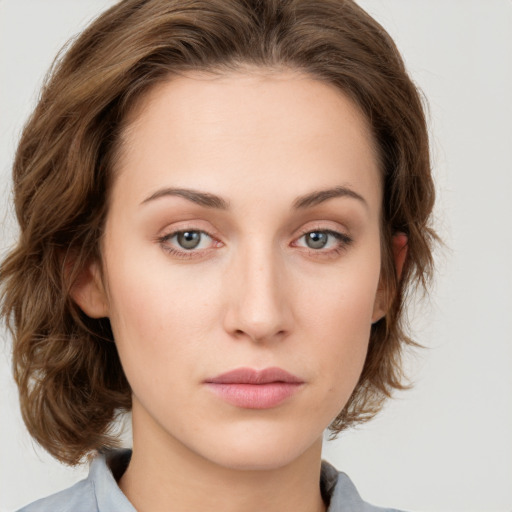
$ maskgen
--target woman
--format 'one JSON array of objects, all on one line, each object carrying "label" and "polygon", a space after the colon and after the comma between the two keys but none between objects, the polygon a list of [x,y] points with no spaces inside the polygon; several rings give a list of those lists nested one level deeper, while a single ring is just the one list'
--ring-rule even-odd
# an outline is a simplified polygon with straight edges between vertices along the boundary
[{"label": "woman", "polygon": [[[15,204],[21,231],[19,243],[3,263],[4,309],[14,335],[14,365],[25,423],[36,440],[58,459],[71,465],[94,457],[88,479],[25,510],[186,510],[217,509],[369,510],[347,477],[321,461],[321,435],[327,426],[333,434],[375,415],[390,392],[401,387],[400,351],[410,340],[402,327],[403,294],[415,283],[425,284],[431,272],[433,230],[428,226],[434,198],[424,117],[419,97],[388,34],[354,3],[346,1],[201,1],[126,0],[109,9],[80,36],[57,65],[21,138],[14,166]],[[118,413],[132,410],[133,452],[118,451],[110,429]]]}]

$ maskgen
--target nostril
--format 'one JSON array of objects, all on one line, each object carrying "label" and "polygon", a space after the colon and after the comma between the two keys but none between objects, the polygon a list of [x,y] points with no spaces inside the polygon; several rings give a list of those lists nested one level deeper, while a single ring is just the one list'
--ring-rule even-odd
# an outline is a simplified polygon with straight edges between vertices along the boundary
[{"label": "nostril", "polygon": [[288,330],[280,330],[273,333],[262,333],[252,332],[249,330],[237,329],[233,331],[234,337],[239,338],[243,338],[247,336],[254,341],[260,342],[264,342],[265,340],[276,339],[281,339],[286,337]]}]

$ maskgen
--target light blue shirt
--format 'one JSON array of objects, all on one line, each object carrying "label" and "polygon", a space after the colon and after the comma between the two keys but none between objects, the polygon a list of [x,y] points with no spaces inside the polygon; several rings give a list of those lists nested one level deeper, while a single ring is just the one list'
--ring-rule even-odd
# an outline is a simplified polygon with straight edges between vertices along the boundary
[{"label": "light blue shirt", "polygon": [[[116,482],[120,477],[128,465],[131,455],[131,450],[110,451],[107,455],[99,455],[92,462],[88,477],[65,490],[37,501],[23,508],[18,512],[137,512],[133,506],[122,492]],[[339,472],[327,462],[322,462],[321,487],[323,498],[331,501],[327,512],[400,512],[393,509],[384,509],[373,506],[363,501],[357,491],[354,485],[346,474]]]}]

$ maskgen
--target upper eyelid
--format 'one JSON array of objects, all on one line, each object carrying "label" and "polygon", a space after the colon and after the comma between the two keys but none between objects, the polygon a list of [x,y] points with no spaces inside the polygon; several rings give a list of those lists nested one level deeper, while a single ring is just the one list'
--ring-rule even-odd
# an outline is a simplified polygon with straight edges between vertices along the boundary
[{"label": "upper eyelid", "polygon": [[338,231],[330,229],[308,229],[302,234],[295,238],[294,241],[295,242],[299,240],[309,233],[318,232],[326,233],[331,236],[332,236],[342,243],[348,244],[353,242],[353,238],[349,235],[345,233]]},{"label": "upper eyelid", "polygon": [[[179,222],[177,226],[173,225],[163,228],[155,238],[160,241],[164,239],[169,239],[178,234],[188,231],[200,232],[217,241],[223,243],[224,236],[215,228],[211,229],[201,226],[205,221],[197,221],[187,221]],[[325,225],[322,221],[317,221],[297,229],[292,237],[292,243],[309,233],[316,231],[329,233],[337,238],[341,238],[348,242],[354,239],[347,228],[335,227],[331,225]],[[331,224],[333,222],[327,221]]]},{"label": "upper eyelid", "polygon": [[340,229],[335,229],[330,227],[326,227],[318,226],[316,227],[308,227],[307,229],[303,229],[299,231],[299,236],[302,236],[309,233],[317,231],[320,232],[324,232],[333,234],[337,234],[344,235],[345,233]]},{"label": "upper eyelid", "polygon": [[327,226],[320,224],[305,227],[300,229],[295,237],[296,239],[309,233],[317,231],[330,233],[334,236],[335,235],[339,235],[343,237],[351,239],[353,238],[349,230],[345,228]]},{"label": "upper eyelid", "polygon": [[[185,228],[174,229],[170,230],[165,234],[161,235],[167,237],[174,236],[181,233],[188,232],[197,232],[205,234],[211,237],[213,237],[213,235],[207,231],[203,229],[193,228],[189,228],[185,227]],[[165,229],[164,232],[165,233]]]},{"label": "upper eyelid", "polygon": [[181,229],[177,229],[170,231],[166,234],[165,233],[157,238],[161,241],[170,240],[181,233],[190,232],[197,232],[207,236],[213,240],[213,241],[218,240],[214,235],[202,229],[183,228]]},{"label": "upper eyelid", "polygon": [[203,227],[200,226],[195,223],[183,222],[175,223],[179,226],[173,225],[167,226],[160,230],[156,238],[161,239],[161,238],[170,237],[174,235],[188,231],[195,231],[203,233],[213,238],[217,238],[219,235],[217,230]]}]

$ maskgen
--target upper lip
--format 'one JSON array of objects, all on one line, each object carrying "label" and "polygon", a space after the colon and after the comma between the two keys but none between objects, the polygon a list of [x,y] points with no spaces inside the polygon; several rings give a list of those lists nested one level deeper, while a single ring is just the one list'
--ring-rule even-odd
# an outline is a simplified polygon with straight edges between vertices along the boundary
[{"label": "upper lip", "polygon": [[221,374],[212,378],[206,380],[207,383],[220,384],[266,384],[278,382],[299,384],[304,382],[303,380],[296,376],[278,367],[271,367],[260,370],[249,368],[238,368]]}]

